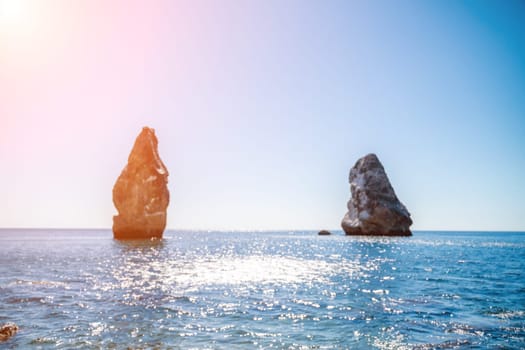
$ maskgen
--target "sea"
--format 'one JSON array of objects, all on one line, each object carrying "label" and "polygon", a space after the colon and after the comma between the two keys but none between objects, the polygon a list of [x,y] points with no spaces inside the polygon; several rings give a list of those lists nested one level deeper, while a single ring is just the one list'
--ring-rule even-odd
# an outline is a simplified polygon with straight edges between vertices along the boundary
[{"label": "sea", "polygon": [[115,241],[110,230],[1,229],[0,234],[0,324],[15,323],[20,327],[18,333],[0,346],[6,349],[525,349],[525,233],[507,232],[439,232],[417,231],[410,237],[389,238],[344,236],[340,230],[329,236],[318,236],[316,231],[267,232],[166,231],[164,239],[155,241]]}]

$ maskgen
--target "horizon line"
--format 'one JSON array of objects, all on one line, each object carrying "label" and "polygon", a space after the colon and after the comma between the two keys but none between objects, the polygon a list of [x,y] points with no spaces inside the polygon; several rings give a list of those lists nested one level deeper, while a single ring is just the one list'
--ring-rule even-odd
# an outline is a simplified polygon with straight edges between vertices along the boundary
[{"label": "horizon line", "polygon": [[[324,229],[311,229],[313,228],[305,229],[211,229],[207,228],[201,229],[191,228],[165,228],[164,233],[171,231],[205,232],[219,232],[224,233],[228,232],[237,233],[245,232],[249,233],[264,232],[316,232]],[[112,227],[36,227],[0,227],[0,230],[58,230],[62,231],[69,230],[81,230],[92,231],[105,230],[112,231]],[[470,233],[474,232],[487,233],[491,232],[496,233],[525,233],[525,230],[489,230],[485,229],[481,230],[469,229],[468,230],[462,229],[458,230],[454,229],[416,229],[410,231],[415,232],[449,232]],[[344,231],[340,228],[338,229],[326,229],[328,231],[333,232]]]}]

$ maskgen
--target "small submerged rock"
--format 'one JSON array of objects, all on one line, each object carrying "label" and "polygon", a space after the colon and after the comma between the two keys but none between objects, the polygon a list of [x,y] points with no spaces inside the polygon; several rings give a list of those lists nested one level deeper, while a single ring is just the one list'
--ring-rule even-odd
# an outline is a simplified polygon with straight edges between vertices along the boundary
[{"label": "small submerged rock", "polygon": [[8,324],[7,324],[0,326],[0,342],[2,342],[6,341],[12,337],[16,334],[19,328],[16,324],[10,324],[12,323]]},{"label": "small submerged rock", "polygon": [[128,159],[128,163],[118,178],[113,188],[113,202],[119,213],[113,217],[113,230],[115,239],[144,239],[161,238],[166,225],[166,210],[169,203],[169,192],[167,186],[168,171],[158,154],[158,141],[152,128],[144,127],[136,140]]},{"label": "small submerged rock", "polygon": [[318,232],[318,235],[331,235],[331,232],[326,230],[322,230]]},{"label": "small submerged rock", "polygon": [[369,154],[358,160],[350,172],[349,178],[351,193],[351,198],[347,203],[348,211],[342,221],[342,227],[347,235],[377,235],[400,236],[410,236],[411,232],[409,228],[412,223],[409,212],[403,204],[398,199],[393,189],[382,165],[375,154]]}]

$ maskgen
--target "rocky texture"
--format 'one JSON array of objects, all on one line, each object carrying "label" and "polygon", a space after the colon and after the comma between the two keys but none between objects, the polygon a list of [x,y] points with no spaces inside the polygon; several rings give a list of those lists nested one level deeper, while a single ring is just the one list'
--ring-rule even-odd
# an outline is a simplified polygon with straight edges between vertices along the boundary
[{"label": "rocky texture", "polygon": [[331,235],[331,232],[330,232],[326,230],[322,230],[318,232],[318,235]]},{"label": "rocky texture", "polygon": [[113,217],[113,225],[114,239],[140,239],[161,238],[166,225],[166,211],[169,201],[169,194],[167,186],[168,171],[159,156],[157,148],[158,142],[153,129],[144,127],[136,140],[128,159],[128,163],[118,178],[113,188],[113,202],[119,213]]},{"label": "rocky texture", "polygon": [[6,324],[1,326],[0,327],[0,342],[2,342],[6,341],[16,334],[18,330],[18,326],[14,324]]},{"label": "rocky texture", "polygon": [[411,232],[409,228],[412,223],[409,212],[406,208],[398,199],[390,183],[383,167],[379,160],[375,154],[369,154],[358,160],[350,172],[349,178],[351,193],[351,198],[347,203],[348,211],[342,221],[342,227],[347,235],[377,235],[400,236],[410,236]]}]

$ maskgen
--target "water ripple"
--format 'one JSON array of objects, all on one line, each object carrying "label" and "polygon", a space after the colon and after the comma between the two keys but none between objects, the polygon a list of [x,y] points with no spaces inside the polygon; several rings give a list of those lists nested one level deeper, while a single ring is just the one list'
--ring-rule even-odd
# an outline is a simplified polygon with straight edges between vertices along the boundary
[{"label": "water ripple", "polygon": [[435,233],[421,234],[413,238],[394,239],[333,236],[320,239],[313,233],[270,233],[170,232],[164,241],[120,242],[99,238],[111,235],[107,232],[92,234],[70,232],[63,241],[54,236],[52,240],[10,239],[0,236],[0,321],[19,323],[20,333],[8,343],[11,348],[36,347],[46,349],[121,348],[129,346],[135,348],[233,349],[237,348],[318,349],[360,348],[405,349],[490,348],[494,347],[521,348],[525,343],[525,297],[525,272],[524,236],[512,235],[506,240],[485,234],[440,237]]}]

